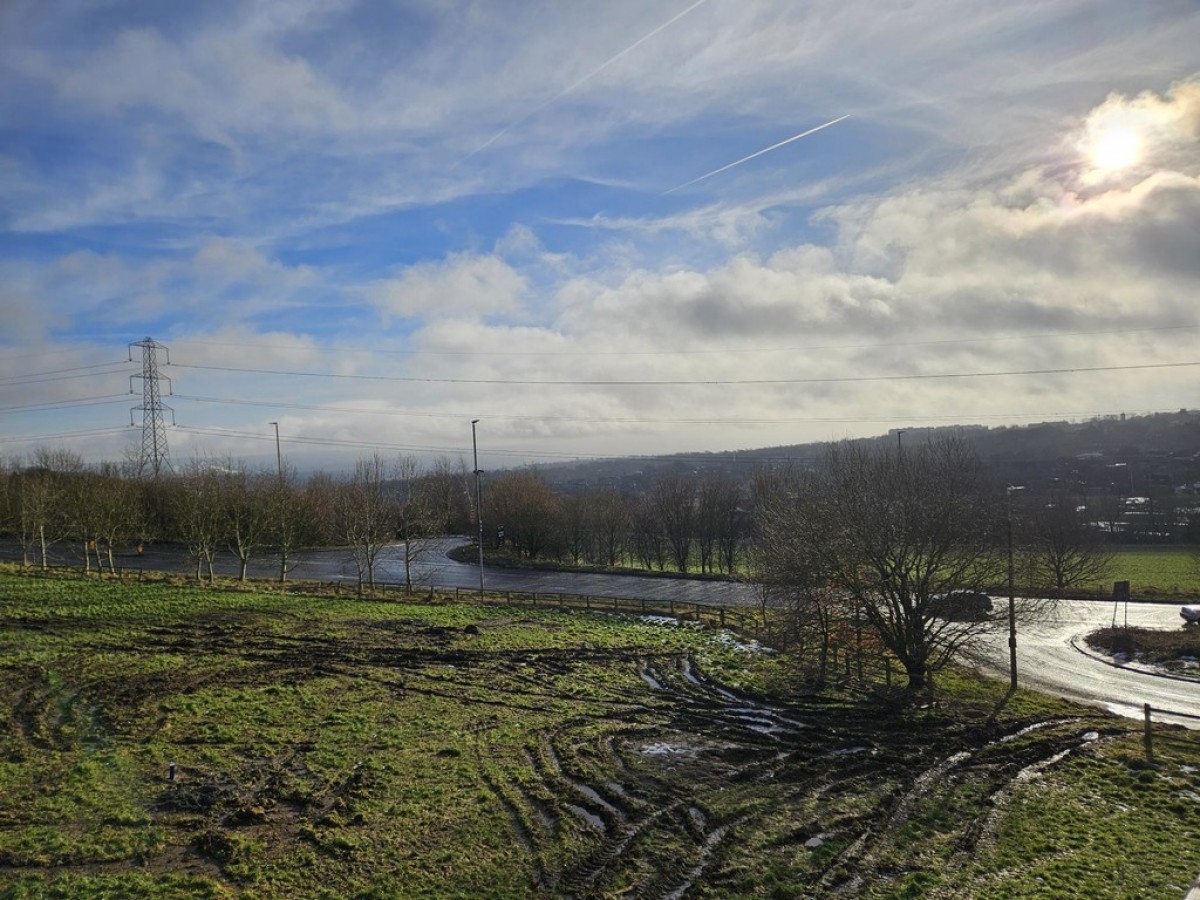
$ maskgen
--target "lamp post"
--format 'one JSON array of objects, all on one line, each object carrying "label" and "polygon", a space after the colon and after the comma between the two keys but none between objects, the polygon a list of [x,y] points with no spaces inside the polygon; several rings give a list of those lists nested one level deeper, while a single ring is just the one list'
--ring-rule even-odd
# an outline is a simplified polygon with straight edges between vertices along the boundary
[{"label": "lamp post", "polygon": [[474,467],[474,473],[476,493],[476,511],[478,531],[479,571],[479,587],[481,595],[484,590],[484,550],[483,545],[484,535],[482,515],[480,471],[478,464],[478,458],[476,432],[476,425],[480,420],[476,419],[471,421]]},{"label": "lamp post", "polygon": [[1015,603],[1013,529],[1013,505],[1012,500],[1013,494],[1017,491],[1023,490],[1023,486],[1010,486],[1006,487],[1007,510],[1006,515],[1007,549],[1008,612],[1009,631],[1010,671],[1010,689],[1015,691],[1017,687],[1017,649]]},{"label": "lamp post", "polygon": [[274,426],[276,447],[277,451],[277,468],[278,478],[281,484],[283,480],[281,449],[278,422],[269,422],[270,425]]},{"label": "lamp post", "polygon": [[277,454],[278,502],[280,554],[280,568],[279,581],[281,585],[286,581],[287,569],[287,547],[288,539],[286,533],[286,500],[284,496],[284,483],[279,428],[278,422],[273,421],[268,424],[274,426]]},{"label": "lamp post", "polygon": [[909,429],[897,429],[896,432],[898,448],[898,452],[902,454],[903,449],[902,442],[902,436]]}]

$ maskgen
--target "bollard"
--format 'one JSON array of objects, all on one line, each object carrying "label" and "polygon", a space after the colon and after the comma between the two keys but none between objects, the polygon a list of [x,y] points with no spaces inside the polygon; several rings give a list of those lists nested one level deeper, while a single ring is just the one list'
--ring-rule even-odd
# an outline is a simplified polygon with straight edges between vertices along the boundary
[{"label": "bollard", "polygon": [[1152,709],[1150,703],[1144,703],[1144,739],[1147,761],[1153,763],[1154,759],[1153,754],[1152,729],[1151,714]]}]

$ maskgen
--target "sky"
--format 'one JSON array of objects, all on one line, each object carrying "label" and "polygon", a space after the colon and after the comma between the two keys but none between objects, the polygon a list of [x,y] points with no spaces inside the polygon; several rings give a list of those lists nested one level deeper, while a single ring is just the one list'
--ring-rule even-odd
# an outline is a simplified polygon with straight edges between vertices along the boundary
[{"label": "sky", "polygon": [[111,0],[8,0],[0,6],[0,457],[21,461],[41,447],[67,447],[93,462],[136,456],[142,440],[142,339],[155,339],[172,462],[228,455],[265,468],[276,464],[275,422],[284,456],[300,468],[348,466],[366,453],[471,461],[473,419],[481,469],[576,459],[745,449],[856,437],[927,425],[1002,425],[1198,407],[1200,396],[1200,6],[1192,0],[915,0],[902,4],[845,0],[370,0],[272,0],[191,4]]}]

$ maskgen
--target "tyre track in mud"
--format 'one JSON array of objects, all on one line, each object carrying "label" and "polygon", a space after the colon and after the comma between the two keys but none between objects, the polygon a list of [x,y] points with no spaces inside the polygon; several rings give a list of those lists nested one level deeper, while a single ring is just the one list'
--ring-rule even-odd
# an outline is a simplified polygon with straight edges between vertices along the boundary
[{"label": "tyre track in mud", "polygon": [[[836,840],[847,845],[814,879],[815,891],[853,895],[864,883],[892,878],[883,863],[915,810],[970,777],[985,782],[992,809],[963,828],[962,858],[996,832],[1009,798],[1023,783],[1060,762],[1081,745],[1076,720],[1044,720],[998,735],[941,721],[932,729],[891,728],[886,704],[838,705],[818,696],[777,704],[731,688],[708,676],[691,657],[668,653],[580,648],[491,650],[467,646],[469,631],[377,622],[360,637],[277,633],[252,620],[149,629],[129,646],[93,642],[97,652],[172,653],[227,661],[215,671],[190,670],[109,676],[84,682],[69,675],[53,686],[40,668],[5,669],[0,687],[15,699],[10,715],[15,731],[31,749],[62,749],[80,740],[63,732],[64,721],[86,721],[96,733],[147,741],[164,722],[150,709],[155,700],[208,686],[259,686],[324,677],[369,679],[390,689],[520,712],[545,712],[548,701],[574,712],[550,729],[532,733],[513,771],[492,764],[475,743],[474,766],[525,859],[533,891],[584,898],[630,887],[638,896],[683,897],[701,883],[722,877],[723,862],[736,857],[740,835],[782,808],[797,811],[787,842]],[[236,845],[229,835],[270,833],[282,850],[306,840],[324,853],[337,852],[322,842],[321,828],[354,821],[361,801],[373,792],[373,770],[366,760],[339,781],[326,782],[309,773],[299,744],[287,755],[245,763],[233,773],[188,770],[184,787],[165,788],[154,813],[165,826],[192,837],[182,850],[174,843],[150,865],[187,858],[224,872]],[[591,675],[595,686],[584,694],[557,688],[558,678]],[[829,811],[843,795],[868,798],[866,808]],[[605,683],[609,670],[624,676]]]},{"label": "tyre track in mud", "polygon": [[[892,797],[884,822],[868,824],[822,874],[817,885],[832,895],[852,894],[868,884],[876,886],[901,873],[891,872],[881,866],[881,860],[894,849],[917,804],[935,803],[968,779],[977,779],[988,786],[987,811],[966,824],[958,841],[958,849],[947,865],[951,869],[957,869],[967,862],[974,851],[999,827],[1011,798],[1017,790],[1073,753],[1087,747],[1097,739],[1091,732],[1079,732],[1078,719],[1050,719],[1028,725],[973,748],[956,751],[917,773],[903,792]],[[1014,746],[1016,741],[1033,733],[1056,731],[1023,747]],[[1007,755],[994,761],[991,757],[997,750],[1008,750]]]}]

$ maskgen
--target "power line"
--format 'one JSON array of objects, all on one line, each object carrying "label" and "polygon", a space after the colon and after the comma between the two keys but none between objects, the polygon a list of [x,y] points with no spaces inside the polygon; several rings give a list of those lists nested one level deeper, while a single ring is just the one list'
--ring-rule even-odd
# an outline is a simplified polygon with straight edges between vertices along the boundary
[{"label": "power line", "polygon": [[79,398],[20,406],[6,407],[0,407],[0,414],[14,412],[46,411],[126,402],[129,394],[113,394],[84,398]]},{"label": "power line", "polygon": [[52,375],[57,375],[70,372],[77,372],[100,368],[110,368],[115,366],[119,366],[123,368],[127,367],[127,361],[118,361],[81,366],[77,366],[42,372],[28,373],[23,375],[7,376],[0,377],[0,381],[15,381],[30,378],[37,378],[41,376]]},{"label": "power line", "polygon": [[46,434],[19,436],[0,436],[0,443],[26,443],[39,441],[92,436],[98,435],[122,433],[129,431],[127,426],[111,428],[74,431]]},{"label": "power line", "polygon": [[841,350],[863,350],[911,347],[1001,343],[1071,337],[1126,335],[1200,329],[1198,324],[1178,324],[1174,325],[1131,329],[1110,329],[1038,333],[970,338],[958,338],[847,344],[806,345],[778,347],[652,350],[642,351],[614,350],[511,351],[385,350],[372,347],[335,346],[317,347],[260,343],[193,340],[179,340],[172,342],[177,345],[232,347],[285,351],[306,351],[425,357],[634,357],[783,353],[796,353]]},{"label": "power line", "polygon": [[860,383],[1073,374],[1144,370],[1157,370],[1200,366],[1200,361],[1136,364],[1109,366],[1089,366],[981,372],[931,373],[806,378],[734,379],[702,379],[626,380],[597,379],[565,380],[488,378],[480,379],[371,375],[245,368],[241,367],[175,364],[177,368],[290,377],[315,377],[348,380],[418,383],[487,385],[570,386],[739,386]]},{"label": "power line", "polygon": [[1,379],[4,383],[0,384],[0,388],[9,387],[21,387],[26,385],[71,380],[81,378],[103,377],[122,374],[128,370],[124,368],[101,372],[81,372],[47,377],[13,376],[7,380]]},{"label": "power line", "polygon": [[[1118,413],[1147,414],[1178,411],[1179,406],[1164,408],[1071,412],[944,414],[930,415],[918,414],[883,416],[809,416],[718,418],[617,417],[499,414],[486,414],[485,418],[492,420],[579,422],[583,423],[713,425],[773,425],[815,423],[855,423],[933,421],[996,420],[1099,417]],[[373,409],[297,403],[287,401],[249,400],[172,394],[174,400],[180,401],[279,409],[381,416],[460,420],[479,413],[462,411],[434,412],[399,409]]]}]

